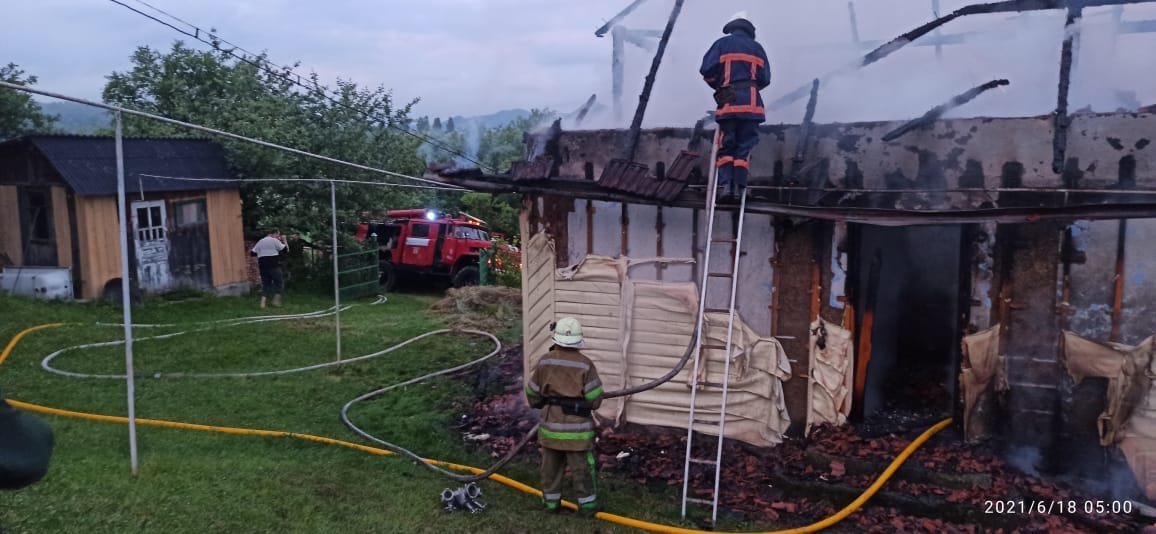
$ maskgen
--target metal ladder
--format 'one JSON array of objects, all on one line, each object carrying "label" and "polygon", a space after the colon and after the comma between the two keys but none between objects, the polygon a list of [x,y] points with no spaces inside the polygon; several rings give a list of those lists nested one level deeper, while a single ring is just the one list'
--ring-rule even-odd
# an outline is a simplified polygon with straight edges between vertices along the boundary
[{"label": "metal ladder", "polygon": [[[685,519],[688,502],[710,505],[712,509],[711,520],[713,525],[717,520],[720,480],[729,381],[730,357],[734,324],[739,262],[741,255],[741,244],[747,197],[746,188],[742,189],[739,200],[739,209],[733,238],[716,238],[714,234],[718,191],[717,182],[717,156],[719,133],[716,129],[710,162],[711,168],[708,181],[707,202],[707,238],[703,258],[697,321],[698,336],[695,342],[691,383],[691,390],[681,510],[681,516]],[[704,387],[721,388],[721,405],[718,420],[717,439],[717,449],[714,459],[693,457],[694,429],[696,420],[698,390]],[[690,469],[692,464],[714,466],[713,489],[710,500],[690,497]],[[725,346],[704,345],[705,327],[705,314],[725,311],[729,314]],[[722,384],[705,381],[706,369],[702,357],[704,349],[723,349],[725,354]],[[727,309],[714,309],[705,307],[711,279],[729,280],[729,303]],[[733,246],[732,263],[730,272],[711,272],[711,252],[715,243]],[[700,365],[704,381],[700,384]]]}]

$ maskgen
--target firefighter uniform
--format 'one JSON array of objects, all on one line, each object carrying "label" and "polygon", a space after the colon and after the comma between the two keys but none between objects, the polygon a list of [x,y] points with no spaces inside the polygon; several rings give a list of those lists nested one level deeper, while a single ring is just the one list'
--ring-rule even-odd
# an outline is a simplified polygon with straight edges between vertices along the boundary
[{"label": "firefighter uniform", "polygon": [[579,508],[585,514],[593,514],[598,508],[594,447],[595,427],[592,412],[602,404],[603,387],[595,367],[578,349],[584,346],[580,323],[572,318],[564,318],[555,325],[553,338],[555,345],[538,362],[534,368],[525,390],[527,399],[532,407],[542,409],[538,438],[542,456],[541,473],[541,488],[546,508],[551,511],[559,511],[563,478],[566,468],[570,469]]},{"label": "firefighter uniform", "polygon": [[758,126],[766,120],[763,101],[759,91],[769,86],[771,77],[768,57],[763,48],[755,39],[755,29],[744,12],[739,12],[725,25],[723,31],[726,35],[714,42],[704,57],[700,72],[709,86],[715,90],[716,109],[715,116],[720,132],[717,165],[719,186],[728,186],[731,194],[746,186],[749,170],[749,155],[758,142]]}]

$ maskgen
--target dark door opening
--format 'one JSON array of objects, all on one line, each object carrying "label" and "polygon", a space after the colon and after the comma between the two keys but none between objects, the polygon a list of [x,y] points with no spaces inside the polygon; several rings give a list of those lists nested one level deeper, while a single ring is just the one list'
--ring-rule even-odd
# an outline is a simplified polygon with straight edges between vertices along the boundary
[{"label": "dark door opening", "polygon": [[967,229],[960,225],[937,226],[889,227],[858,225],[853,230],[853,271],[850,275],[854,288],[858,330],[856,349],[856,401],[861,399],[855,413],[868,421],[879,419],[895,421],[910,419],[912,423],[950,415],[955,404],[964,313],[968,310],[970,273],[963,260]]}]

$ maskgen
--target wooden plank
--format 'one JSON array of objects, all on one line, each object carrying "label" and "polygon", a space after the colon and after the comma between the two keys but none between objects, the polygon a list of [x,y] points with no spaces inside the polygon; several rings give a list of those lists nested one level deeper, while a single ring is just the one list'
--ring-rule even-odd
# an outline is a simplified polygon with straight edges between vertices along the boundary
[{"label": "wooden plank", "polygon": [[209,190],[205,194],[206,206],[206,213],[209,223],[210,261],[214,288],[231,284],[242,283],[247,280],[246,255],[243,232],[243,223],[239,190],[235,189]]},{"label": "wooden plank", "polygon": [[87,298],[99,298],[102,294],[107,281],[121,277],[119,229],[115,197],[77,197],[78,225],[80,229],[80,242],[83,296]]},{"label": "wooden plank", "polygon": [[51,205],[57,250],[58,267],[74,267],[72,251],[72,236],[69,222],[67,192],[66,188],[61,186],[52,186],[51,191]]},{"label": "wooden plank", "polygon": [[3,185],[0,189],[0,253],[6,256],[15,265],[23,265],[23,250],[21,236],[21,228],[19,214],[18,191],[17,186]]}]

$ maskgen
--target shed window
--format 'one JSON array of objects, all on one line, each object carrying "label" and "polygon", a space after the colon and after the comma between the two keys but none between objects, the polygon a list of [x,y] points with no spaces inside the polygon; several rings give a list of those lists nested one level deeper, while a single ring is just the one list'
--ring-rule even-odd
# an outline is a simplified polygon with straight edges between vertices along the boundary
[{"label": "shed window", "polygon": [[175,214],[175,223],[177,227],[183,227],[207,223],[207,213],[205,199],[199,199],[190,201],[179,202],[173,203],[173,210]]},{"label": "shed window", "polygon": [[51,200],[47,190],[27,188],[23,190],[24,196],[23,214],[26,228],[27,239],[53,241],[55,237],[52,223]]}]

